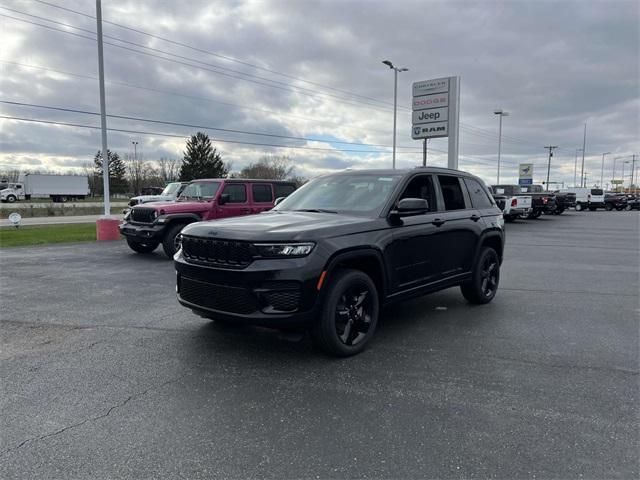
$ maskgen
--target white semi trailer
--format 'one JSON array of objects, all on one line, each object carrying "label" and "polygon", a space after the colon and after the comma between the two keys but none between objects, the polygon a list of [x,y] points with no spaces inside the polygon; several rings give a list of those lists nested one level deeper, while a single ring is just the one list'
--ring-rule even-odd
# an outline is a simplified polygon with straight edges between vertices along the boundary
[{"label": "white semi trailer", "polygon": [[0,190],[0,201],[5,202],[12,203],[19,200],[28,200],[32,198],[49,198],[55,202],[64,202],[68,200],[83,199],[89,194],[89,186],[88,177],[75,175],[35,174],[26,174],[21,182],[10,183],[7,188]]}]

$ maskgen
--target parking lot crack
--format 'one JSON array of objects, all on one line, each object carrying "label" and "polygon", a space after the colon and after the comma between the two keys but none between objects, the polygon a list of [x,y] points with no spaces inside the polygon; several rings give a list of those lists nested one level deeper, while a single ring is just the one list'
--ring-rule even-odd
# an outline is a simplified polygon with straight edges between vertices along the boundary
[{"label": "parking lot crack", "polygon": [[0,452],[1,457],[30,443],[37,442],[42,440],[60,435],[71,430],[82,426],[87,423],[98,421],[110,416],[115,411],[123,407],[132,400],[143,396],[154,390],[159,389],[181,380],[187,374],[184,374],[156,385],[153,385],[142,391],[130,395],[122,401],[108,408],[107,412],[97,416],[87,418],[81,421],[64,427],[56,431],[44,435],[31,437],[12,447]]}]

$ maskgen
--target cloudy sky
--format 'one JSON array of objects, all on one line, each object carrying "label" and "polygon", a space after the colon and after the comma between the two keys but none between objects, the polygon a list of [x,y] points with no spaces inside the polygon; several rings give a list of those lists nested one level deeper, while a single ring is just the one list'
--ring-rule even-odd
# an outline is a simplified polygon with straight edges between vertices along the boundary
[{"label": "cloudy sky", "polygon": [[[518,162],[534,162],[536,182],[546,179],[546,145],[558,145],[551,167],[551,180],[573,183],[576,149],[582,147],[584,123],[587,123],[586,164],[589,185],[600,180],[602,153],[606,151],[605,183],[611,178],[614,158],[618,157],[616,177],[620,177],[623,162],[640,152],[639,45],[639,1],[379,1],[239,1],[103,0],[108,127],[109,131],[109,148],[123,154],[131,153],[134,140],[145,159],[181,158],[186,137],[199,129],[208,132],[225,159],[236,170],[266,154],[288,155],[295,161],[297,174],[309,177],[322,172],[345,168],[386,167],[391,166],[393,73],[380,62],[386,58],[410,71],[399,74],[398,105],[398,166],[411,167],[422,162],[421,142],[410,139],[411,82],[458,74],[461,78],[460,168],[477,174],[495,184],[499,122],[492,110],[502,108],[512,113],[503,123],[502,182],[516,181]],[[0,116],[98,127],[99,99],[98,95],[95,2],[87,0],[0,0]],[[0,118],[0,169],[79,170],[100,148],[100,130]],[[446,166],[447,139],[433,139],[429,145],[429,164]],[[15,102],[90,112],[80,113],[5,103]]]}]

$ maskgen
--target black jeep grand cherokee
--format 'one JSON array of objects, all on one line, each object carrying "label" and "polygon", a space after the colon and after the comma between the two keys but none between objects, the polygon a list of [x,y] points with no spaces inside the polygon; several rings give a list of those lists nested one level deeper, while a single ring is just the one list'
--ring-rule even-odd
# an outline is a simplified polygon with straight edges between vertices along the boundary
[{"label": "black jeep grand cherokee", "polygon": [[347,171],[314,179],[282,201],[271,211],[257,215],[189,224],[182,232],[181,248],[175,256],[178,300],[200,316],[223,322],[241,322],[286,329],[297,328],[310,330],[315,341],[326,352],[339,356],[349,356],[361,352],[374,333],[382,306],[457,285],[470,303],[482,304],[490,302],[496,294],[503,253],[504,235],[502,214],[482,181],[472,175],[455,170],[426,167],[407,171],[395,170]]}]

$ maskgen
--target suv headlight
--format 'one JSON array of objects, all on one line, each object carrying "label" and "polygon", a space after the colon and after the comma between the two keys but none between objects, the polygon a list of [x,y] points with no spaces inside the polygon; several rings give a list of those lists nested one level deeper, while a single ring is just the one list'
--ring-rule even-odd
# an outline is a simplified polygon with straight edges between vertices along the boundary
[{"label": "suv headlight", "polygon": [[284,243],[254,244],[260,257],[267,258],[280,258],[303,257],[309,255],[315,246],[315,244],[311,242],[307,243]]}]

